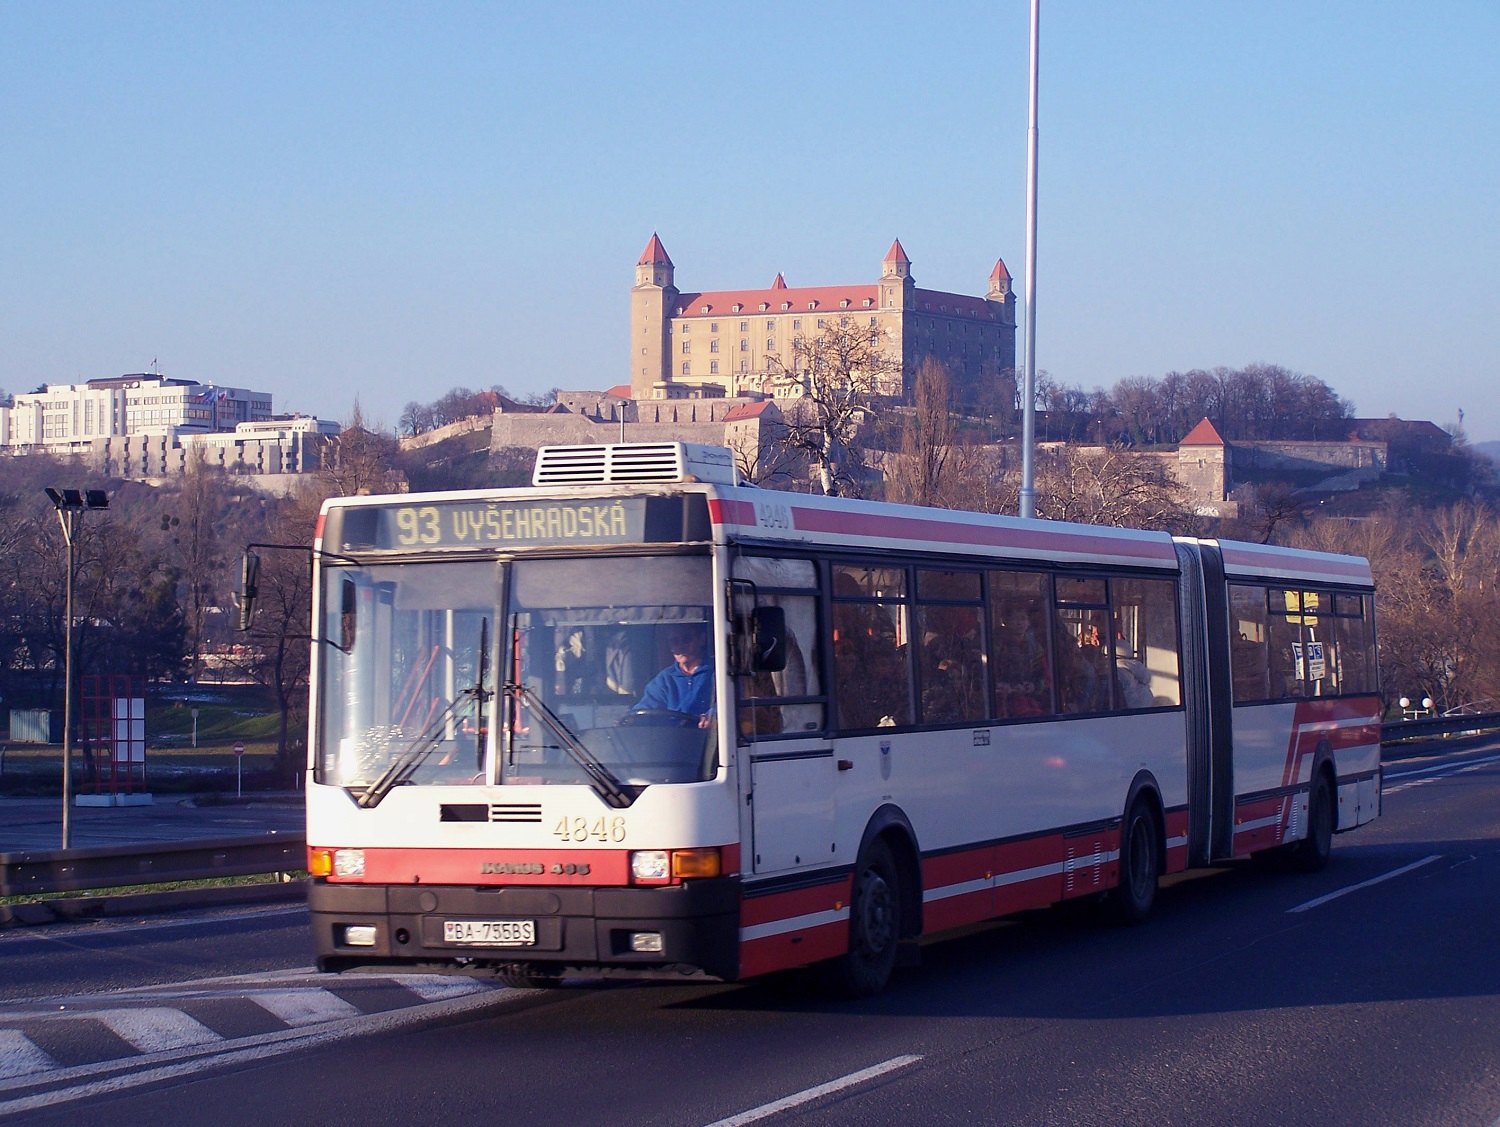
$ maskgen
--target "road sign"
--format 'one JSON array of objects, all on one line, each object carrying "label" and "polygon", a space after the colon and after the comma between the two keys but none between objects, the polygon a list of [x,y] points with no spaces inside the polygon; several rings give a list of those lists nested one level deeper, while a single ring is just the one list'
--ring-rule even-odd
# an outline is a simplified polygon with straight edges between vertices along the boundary
[{"label": "road sign", "polygon": [[233,751],[236,756],[242,756],[245,752],[245,745],[241,742],[236,742],[233,746]]}]

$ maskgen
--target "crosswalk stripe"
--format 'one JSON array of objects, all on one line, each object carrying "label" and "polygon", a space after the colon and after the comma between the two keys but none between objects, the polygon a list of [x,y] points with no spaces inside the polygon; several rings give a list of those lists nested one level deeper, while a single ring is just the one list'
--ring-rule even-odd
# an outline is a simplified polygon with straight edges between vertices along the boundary
[{"label": "crosswalk stripe", "polygon": [[19,1030],[0,1029],[0,1078],[13,1078],[57,1068],[57,1063]]},{"label": "crosswalk stripe", "polygon": [[101,1022],[123,1039],[142,1052],[149,1053],[223,1041],[222,1036],[180,1010],[164,1007],[139,1008],[96,1011],[87,1015]]},{"label": "crosswalk stripe", "polygon": [[361,1012],[356,1006],[324,989],[315,988],[300,990],[253,991],[245,993],[246,997],[291,1026],[304,1026],[344,1018],[358,1016]]},{"label": "crosswalk stripe", "polygon": [[432,1001],[468,995],[491,988],[473,979],[454,976],[415,974],[393,974],[386,977],[427,1001]]}]

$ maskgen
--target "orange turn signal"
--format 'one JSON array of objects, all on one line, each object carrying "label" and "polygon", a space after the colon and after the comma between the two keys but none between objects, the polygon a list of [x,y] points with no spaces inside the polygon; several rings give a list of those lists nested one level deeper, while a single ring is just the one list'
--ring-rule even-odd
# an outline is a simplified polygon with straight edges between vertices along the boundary
[{"label": "orange turn signal", "polygon": [[308,873],[314,877],[328,877],[332,872],[332,850],[319,848],[308,847]]},{"label": "orange turn signal", "polygon": [[683,879],[717,877],[721,874],[721,861],[720,850],[716,847],[672,851],[672,871],[674,879]]}]

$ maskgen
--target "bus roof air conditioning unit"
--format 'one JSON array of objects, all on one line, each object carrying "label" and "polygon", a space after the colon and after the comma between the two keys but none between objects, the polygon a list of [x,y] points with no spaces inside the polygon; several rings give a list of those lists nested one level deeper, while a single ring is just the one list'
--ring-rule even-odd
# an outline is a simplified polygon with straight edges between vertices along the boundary
[{"label": "bus roof air conditioning unit", "polygon": [[646,483],[705,482],[726,485],[740,484],[732,451],[724,447],[675,442],[593,445],[543,446],[538,450],[532,478],[533,485],[641,484]]}]

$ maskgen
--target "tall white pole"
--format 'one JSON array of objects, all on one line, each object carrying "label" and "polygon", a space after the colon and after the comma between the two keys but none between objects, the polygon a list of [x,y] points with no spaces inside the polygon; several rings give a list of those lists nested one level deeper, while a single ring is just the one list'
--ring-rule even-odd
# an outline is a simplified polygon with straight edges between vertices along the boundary
[{"label": "tall white pole", "polygon": [[1035,363],[1038,128],[1039,14],[1040,0],[1031,0],[1030,35],[1028,160],[1026,210],[1026,258],[1024,296],[1026,314],[1023,381],[1022,482],[1019,497],[1019,515],[1024,518],[1035,517],[1035,423],[1036,367]]}]

